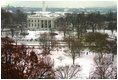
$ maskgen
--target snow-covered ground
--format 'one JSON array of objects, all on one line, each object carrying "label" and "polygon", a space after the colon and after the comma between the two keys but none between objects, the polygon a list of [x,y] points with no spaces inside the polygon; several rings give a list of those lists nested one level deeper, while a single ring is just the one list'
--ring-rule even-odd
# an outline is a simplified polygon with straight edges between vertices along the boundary
[{"label": "snow-covered ground", "polygon": [[[80,54],[82,55],[75,60],[75,64],[79,64],[81,68],[82,68],[80,72],[81,76],[81,78],[87,78],[89,77],[89,73],[94,66],[94,63],[93,59],[96,54],[92,52],[90,52],[90,51],[86,49]],[[71,57],[64,55],[68,53],[65,52],[66,49],[67,51],[67,48],[58,48],[56,49],[55,47],[55,50],[51,51],[51,55],[50,55],[53,60],[54,58],[54,68],[58,68],[60,66],[72,65],[73,63],[72,64],[72,59]],[[39,43],[38,41],[34,41],[34,40],[39,38],[41,33],[46,33],[44,32],[48,33],[50,31],[28,31],[29,35],[28,34],[25,38],[21,38],[16,42],[21,43],[27,45],[38,45]],[[54,36],[59,40],[62,40],[63,39],[63,35],[62,31],[61,33],[58,31],[55,32],[59,35]],[[110,36],[117,36],[117,32],[115,31],[114,30],[113,35],[110,30],[105,30],[105,34],[106,33]],[[35,50],[37,54],[37,55],[41,53],[43,51],[41,50],[36,50],[35,48]],[[103,30],[99,30],[99,32],[104,33],[104,32]],[[116,63],[117,59],[116,59],[117,57],[115,56],[115,62],[113,63]],[[87,30],[87,32],[91,32],[91,30]],[[33,39],[33,41],[29,41],[32,39]],[[88,56],[86,53],[88,52]],[[61,57],[62,61],[60,59]]]},{"label": "snow-covered ground", "polygon": [[[88,78],[89,76],[89,74],[92,68],[93,70],[94,66],[94,62],[93,59],[96,54],[92,53],[94,52],[89,52],[88,50],[84,50],[80,57],[75,60],[75,64],[79,64],[81,66],[82,70],[80,71],[81,77],[82,78]],[[63,55],[68,53],[64,52],[66,48],[64,48],[58,49],[60,48],[56,49],[53,51],[51,51],[51,54],[53,55],[50,55],[53,60],[54,58],[54,68],[58,68],[60,66],[72,65],[73,63],[72,62],[72,58],[68,56],[65,55]],[[27,35],[25,39],[35,39],[39,38],[39,34],[47,32],[48,31],[28,31],[29,33],[28,37]],[[106,31],[100,30],[99,31],[99,32],[104,33],[106,33],[110,36],[117,36],[117,32],[115,31],[114,30],[113,35],[110,30],[104,30]],[[62,40],[63,39],[63,35],[62,31],[61,33],[57,31],[55,32],[59,35],[54,36],[59,40]],[[37,44],[37,43],[32,41],[31,44]],[[116,59],[116,55],[115,58],[115,63],[117,60]],[[86,31],[89,32],[90,32],[90,30]],[[88,52],[88,55],[85,54]],[[61,61],[60,59],[61,57]]]},{"label": "snow-covered ground", "polygon": [[[112,30],[95,30],[96,32],[105,33],[109,35],[109,36],[113,38],[113,37],[117,36],[117,31],[113,31],[113,35],[111,31]],[[87,32],[92,32],[92,30],[87,30]]]},{"label": "snow-covered ground", "polygon": [[[40,36],[40,34],[45,33],[49,33],[49,31],[28,31],[29,35],[25,36],[27,37],[18,38],[18,43],[24,44],[27,45],[38,45],[39,44],[38,39]],[[114,30],[113,35],[110,30],[104,30],[106,31],[102,30],[98,30],[97,32],[106,33],[112,38],[115,38],[117,36],[117,32],[115,31]],[[54,36],[56,37],[55,38],[58,40],[63,40],[64,34],[63,36],[63,32],[55,31],[55,33],[59,34]],[[93,30],[87,30],[87,32],[91,32]],[[31,41],[31,39],[32,39],[32,40]],[[38,41],[35,41],[36,40]]]},{"label": "snow-covered ground", "polygon": [[[32,31],[28,30],[27,32],[30,34],[25,37],[21,37],[23,38],[19,37],[19,39],[17,35],[16,37],[15,35],[15,39],[17,37],[18,39],[24,40],[28,40],[33,39],[33,40],[39,38],[40,36],[40,34],[45,33],[51,32],[49,31]],[[114,31],[112,35],[112,32],[109,30],[104,30],[106,31],[102,30],[96,30],[96,32],[106,33],[107,34],[111,37],[113,37],[117,36],[117,31]],[[63,36],[63,32],[57,31],[54,32],[58,34],[58,35],[54,36],[59,40],[63,40],[64,34]],[[6,36],[6,35],[12,37],[10,35],[10,31],[9,33],[3,33],[2,37],[3,35],[3,37]],[[92,30],[87,30],[87,32],[92,32]],[[25,42],[26,42],[27,41],[25,41]]]},{"label": "snow-covered ground", "polygon": [[[40,34],[45,33],[51,32],[49,31],[28,31],[29,35],[28,35],[24,38],[25,40],[30,39],[36,39],[40,37]],[[99,32],[108,34],[109,36],[113,38],[113,37],[117,36],[117,32],[115,30],[112,35],[112,32],[109,30],[104,30],[106,31],[102,30],[96,30],[96,32]],[[59,40],[63,40],[64,34],[63,36],[63,32],[57,31],[54,32],[58,34],[58,35],[54,36]],[[87,32],[92,32],[92,30],[87,30]]]},{"label": "snow-covered ground", "polygon": [[[92,68],[94,63],[93,60],[93,59],[95,55],[91,54],[92,53],[90,52],[89,52],[90,54],[86,55],[87,50],[84,51],[85,53],[81,54],[82,55],[75,60],[75,64],[76,64],[80,65],[82,69],[81,68],[80,75],[81,73],[81,78],[85,78],[89,77],[89,73],[91,69]],[[59,67],[57,66],[61,66],[72,65],[73,64],[72,59],[70,56],[67,56],[63,54],[68,54],[64,52],[64,48],[63,48],[57,51],[52,51],[52,56],[51,56],[54,60],[54,65],[55,63],[54,67],[57,68]],[[58,58],[61,57],[62,57],[62,61]]]},{"label": "snow-covered ground", "polygon": [[[79,72],[80,76],[79,74],[80,79],[84,79],[89,78],[89,75],[91,71],[95,68],[94,59],[93,61],[94,57],[98,54],[96,53],[91,52],[87,49],[83,50],[85,51],[82,51],[81,55],[79,55],[81,56],[75,59],[75,64],[76,64],[80,65],[81,69],[81,71]],[[50,55],[49,55],[54,62],[54,67],[55,69],[59,67],[60,66],[73,65],[72,59],[70,56],[64,55],[69,53],[66,52],[64,51],[68,49],[66,48],[59,48],[61,49],[57,48],[56,50],[56,47],[53,51],[52,50]],[[114,60],[114,64],[117,65],[117,55],[115,55]],[[35,48],[35,50],[37,53],[37,55],[41,53],[43,51],[41,50],[36,50]],[[88,53],[88,54],[85,53],[89,52]]]}]

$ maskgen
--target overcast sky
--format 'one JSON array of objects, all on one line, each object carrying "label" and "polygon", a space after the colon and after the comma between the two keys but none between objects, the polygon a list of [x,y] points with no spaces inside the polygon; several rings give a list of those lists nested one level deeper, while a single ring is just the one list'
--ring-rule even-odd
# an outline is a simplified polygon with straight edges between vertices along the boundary
[{"label": "overcast sky", "polygon": [[[81,1],[83,0],[79,1],[75,0],[77,1],[66,1],[62,0],[64,1],[45,1],[47,7],[54,7],[69,8],[78,8],[93,7],[104,7],[117,6],[117,2],[115,1]],[[30,1],[32,0],[28,1],[23,1],[9,0],[4,0],[3,2],[2,0],[2,5],[8,5],[9,3],[10,6],[25,7],[42,7],[42,1]]]}]

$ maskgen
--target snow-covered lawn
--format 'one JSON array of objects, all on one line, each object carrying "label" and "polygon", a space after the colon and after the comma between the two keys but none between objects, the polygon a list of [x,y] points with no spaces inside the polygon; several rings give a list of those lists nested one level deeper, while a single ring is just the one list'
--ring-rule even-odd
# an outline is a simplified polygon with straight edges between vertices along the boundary
[{"label": "snow-covered lawn", "polygon": [[[93,70],[94,66],[94,62],[93,59],[96,54],[92,52],[89,52],[90,51],[86,49],[83,51],[84,52],[80,54],[82,55],[75,60],[75,64],[77,64],[81,66],[81,72],[80,70],[81,78],[88,78],[89,76],[89,74],[92,68]],[[66,48],[61,48],[59,49],[60,48],[56,49],[53,51],[51,51],[51,55],[50,56],[54,61],[54,68],[58,68],[60,66],[72,65],[73,64],[72,59],[71,57],[65,55],[63,55],[68,53],[64,52],[64,51],[68,49]],[[43,33],[47,33],[50,31],[28,31],[29,35],[28,35],[24,38],[22,39],[25,41],[19,41],[19,43],[22,43],[28,45],[38,45],[39,43],[40,42],[32,41],[26,41],[31,39],[35,40],[33,39],[37,39],[41,36],[39,35]],[[103,33],[107,33],[109,36],[117,36],[117,31],[116,33],[114,30],[113,35],[112,34],[110,30],[105,30],[105,32],[103,30],[99,30],[99,32]],[[58,40],[62,40],[63,38],[63,32],[55,31],[55,33],[59,34],[55,36],[57,39]],[[40,54],[41,52],[41,50],[36,50],[37,54]],[[91,30],[86,31],[89,32],[91,32]],[[88,52],[88,56],[86,53]],[[116,62],[116,59],[115,60]]]},{"label": "snow-covered lawn", "polygon": [[[75,60],[75,64],[76,64],[80,65],[81,69],[80,74],[81,74],[81,78],[88,78],[89,76],[89,74],[92,68],[93,70],[94,66],[94,62],[93,59],[96,54],[92,52],[88,51],[90,50],[85,49],[81,54],[82,55]],[[51,50],[51,55],[49,55],[54,61],[54,67],[55,69],[59,67],[60,66],[72,65],[73,64],[72,59],[71,57],[64,55],[66,54],[68,54],[64,51],[69,49],[65,48],[57,48],[57,49],[55,48],[52,52]],[[34,39],[37,39],[41,36],[39,35],[46,32],[47,33],[50,31],[28,31],[29,35],[28,34],[25,38],[21,38],[21,40],[16,41],[19,43],[21,43],[27,45],[38,45],[39,43],[38,41],[34,41]],[[54,36],[59,40],[62,40],[63,39],[63,35],[62,31],[61,33],[58,31],[55,32],[59,35]],[[37,55],[41,53],[43,51],[39,49],[33,49],[35,50]],[[109,34],[111,36],[112,34],[110,30],[106,30],[105,33]],[[114,31],[113,34],[115,36],[117,36],[117,32]],[[115,55],[115,61],[114,63],[118,62],[117,61],[116,57],[117,58]],[[104,32],[103,30],[99,31],[103,33]],[[86,31],[88,32],[92,31],[90,30]],[[32,39],[33,39],[33,41],[29,41]],[[88,53],[88,54],[85,53],[89,52]]]},{"label": "snow-covered lawn", "polygon": [[[106,31],[102,30],[95,30],[96,32],[105,33],[109,35],[110,37],[115,38],[113,37],[117,36],[117,31],[113,31],[113,35],[111,31],[112,30],[104,30]],[[92,30],[87,30],[87,32],[92,32]]]},{"label": "snow-covered lawn", "polygon": [[[75,63],[75,64],[80,65],[81,69],[81,71],[79,73],[82,79],[84,78],[84,79],[89,77],[89,73],[91,70],[93,66],[94,68],[93,64],[94,65],[93,59],[95,55],[95,54],[92,53],[85,49],[81,54],[80,57],[76,58]],[[51,58],[54,62],[54,67],[55,69],[59,67],[60,66],[73,65],[72,58],[69,56],[68,56],[64,54],[69,54],[64,51],[68,49],[66,48],[62,48],[60,49],[54,49],[52,52],[51,50],[51,54],[47,56],[50,56]],[[37,55],[41,54],[42,50],[37,49],[33,49],[36,53]],[[28,50],[28,52],[31,52],[33,50]],[[60,60],[60,56],[61,58],[63,60]],[[88,52],[88,54],[85,53]]]},{"label": "snow-covered lawn", "polygon": [[[28,31],[29,35],[27,35],[24,39],[24,40],[31,39],[36,39],[40,37],[40,34],[45,33],[51,32],[49,31]],[[96,32],[106,33],[107,34],[111,37],[117,36],[117,32],[115,30],[112,35],[112,32],[109,30],[104,30],[106,31],[102,30],[96,30]],[[63,36],[63,32],[57,31],[54,32],[58,34],[58,35],[54,36],[59,40],[63,40],[64,34]],[[87,30],[87,32],[92,32],[92,30]]]},{"label": "snow-covered lawn", "polygon": [[[80,57],[79,57],[75,60],[75,64],[76,64],[80,65],[81,69],[82,70],[78,73],[80,74],[79,77],[83,79],[89,78],[89,75],[91,71],[95,68],[95,64],[93,58],[94,60],[94,57],[98,54],[96,53],[91,52],[86,49],[81,53]],[[69,54],[64,51],[68,49],[66,48],[62,48],[60,49],[54,49],[53,52],[52,50],[50,55],[49,55],[54,62],[54,67],[55,69],[59,67],[60,66],[73,65],[72,58],[69,56],[68,56],[64,54]],[[116,64],[117,61],[117,57],[115,54],[114,60],[114,64],[116,67],[117,63]],[[33,49],[37,52],[37,56],[38,55],[43,51],[41,50]],[[88,54],[85,53],[89,52],[88,53]],[[109,53],[108,55],[110,55]]]},{"label": "snow-covered lawn", "polygon": [[[81,69],[80,74],[81,78],[85,78],[84,79],[89,77],[90,70],[91,71],[94,67],[94,62],[93,58],[94,58],[96,54],[92,52],[89,52],[88,50],[84,50],[80,57],[79,57],[75,60],[75,64],[76,64],[80,65]],[[60,66],[72,65],[73,63],[72,62],[72,58],[68,56],[67,56],[63,54],[68,54],[63,51],[68,49],[64,48],[60,48],[62,49],[56,49],[53,51],[51,51],[51,56],[50,54],[51,57],[54,61],[54,68],[58,68]],[[29,36],[26,36],[26,40],[28,38],[32,39],[31,38],[35,39],[39,37],[39,34],[46,32],[47,31],[29,31],[30,35],[29,33]],[[110,36],[117,36],[117,31],[116,33],[114,30],[113,35],[110,30],[105,30],[105,32],[103,30],[99,30],[99,32],[103,33],[106,33]],[[63,35],[62,31],[61,33],[57,31],[55,32],[59,35],[54,36],[59,40],[62,40],[63,39]],[[115,63],[117,61],[115,56]],[[90,32],[90,30],[86,31],[89,32]],[[86,53],[88,52],[88,56]],[[33,43],[32,41],[31,43]]]}]

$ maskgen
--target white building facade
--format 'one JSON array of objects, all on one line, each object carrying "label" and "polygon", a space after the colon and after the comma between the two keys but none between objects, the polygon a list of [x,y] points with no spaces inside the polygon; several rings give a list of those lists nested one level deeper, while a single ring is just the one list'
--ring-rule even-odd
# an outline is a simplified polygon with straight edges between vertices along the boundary
[{"label": "white building facade", "polygon": [[27,28],[31,30],[45,30],[54,29],[55,27],[54,21],[55,21],[57,17],[56,16],[44,15],[40,14],[37,14],[33,15],[28,15],[27,18]]},{"label": "white building facade", "polygon": [[30,30],[44,30],[55,29],[56,28],[55,25],[55,20],[60,17],[63,16],[61,12],[61,14],[59,13],[54,13],[46,12],[46,5],[44,0],[42,3],[42,11],[35,14],[29,15],[27,17],[27,28]]}]

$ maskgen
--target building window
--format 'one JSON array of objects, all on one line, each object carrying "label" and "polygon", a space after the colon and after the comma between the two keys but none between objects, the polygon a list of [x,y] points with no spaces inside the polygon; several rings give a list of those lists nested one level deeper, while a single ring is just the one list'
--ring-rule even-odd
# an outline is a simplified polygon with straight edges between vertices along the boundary
[{"label": "building window", "polygon": [[36,23],[36,20],[35,21]]},{"label": "building window", "polygon": [[43,22],[41,25],[41,28],[43,28]]},{"label": "building window", "polygon": [[39,23],[39,20],[38,21]]},{"label": "building window", "polygon": [[49,28],[51,28],[51,24],[49,24]]},{"label": "building window", "polygon": [[51,23],[51,20],[49,20],[48,23]]},{"label": "building window", "polygon": [[41,24],[43,24],[43,20],[41,20]]},{"label": "building window", "polygon": [[38,26],[39,28],[39,23]]},{"label": "building window", "polygon": [[41,20],[41,28],[43,28],[43,20]]},{"label": "building window", "polygon": [[36,23],[35,26],[36,28]]},{"label": "building window", "polygon": [[50,20],[48,21],[49,27],[50,29],[51,27],[51,21]]},{"label": "building window", "polygon": [[33,20],[32,21],[33,23]]},{"label": "building window", "polygon": [[29,25],[30,27],[30,24]]},{"label": "building window", "polygon": [[32,26],[33,28],[33,23]]},{"label": "building window", "polygon": [[47,20],[45,20],[45,28],[47,28]]}]

